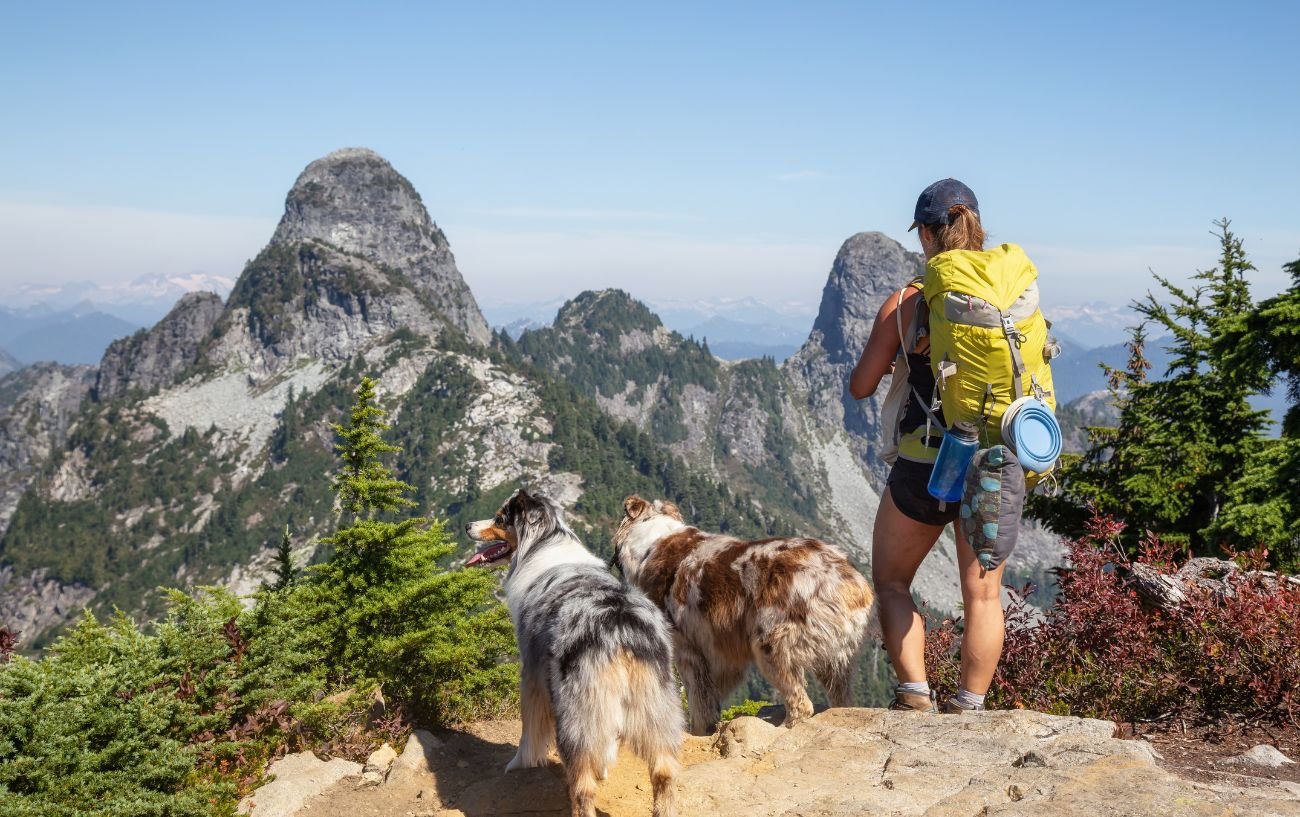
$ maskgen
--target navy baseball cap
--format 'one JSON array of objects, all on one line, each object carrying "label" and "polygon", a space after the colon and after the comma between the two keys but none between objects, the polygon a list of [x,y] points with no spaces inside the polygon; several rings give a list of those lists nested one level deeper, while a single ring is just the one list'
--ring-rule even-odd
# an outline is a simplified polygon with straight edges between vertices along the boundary
[{"label": "navy baseball cap", "polygon": [[979,216],[978,202],[974,193],[967,185],[953,178],[948,178],[936,182],[924,189],[918,198],[914,214],[914,221],[909,231],[921,224],[929,225],[949,223],[948,211],[952,206],[960,204],[967,207]]}]

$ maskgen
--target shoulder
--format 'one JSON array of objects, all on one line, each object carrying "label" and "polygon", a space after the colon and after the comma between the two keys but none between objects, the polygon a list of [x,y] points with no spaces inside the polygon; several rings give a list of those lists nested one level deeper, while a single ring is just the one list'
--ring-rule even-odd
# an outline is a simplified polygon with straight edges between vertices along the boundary
[{"label": "shoulder", "polygon": [[909,283],[903,287],[890,293],[882,304],[878,312],[878,319],[891,319],[896,311],[901,308],[907,313],[914,308],[916,304],[923,299],[923,290],[921,280],[917,279]]}]

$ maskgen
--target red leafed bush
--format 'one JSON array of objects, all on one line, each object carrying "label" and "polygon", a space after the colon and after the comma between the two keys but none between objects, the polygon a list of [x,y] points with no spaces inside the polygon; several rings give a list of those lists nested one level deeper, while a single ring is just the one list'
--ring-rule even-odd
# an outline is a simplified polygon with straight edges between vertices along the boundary
[{"label": "red leafed bush", "polygon": [[8,626],[0,625],[0,663],[6,663],[16,651],[19,637],[18,633],[9,629]]},{"label": "red leafed bush", "polygon": [[[1071,567],[1059,574],[1060,594],[1051,607],[1041,613],[1017,602],[1007,610],[1007,635],[1002,659],[987,701],[991,708],[1022,708],[1132,722],[1167,717],[1218,719],[1227,715],[1300,726],[1300,586],[1260,575],[1267,554],[1261,551],[1234,555],[1243,572],[1225,575],[1219,592],[1192,585],[1184,603],[1171,610],[1145,607],[1128,578],[1130,564],[1116,544],[1123,524],[1097,515],[1082,538],[1068,543]],[[926,656],[932,683],[943,693],[954,690],[958,673],[961,620],[941,622],[927,633]],[[1137,560],[1167,577],[1178,569],[1175,549],[1154,535],[1146,535]]]}]

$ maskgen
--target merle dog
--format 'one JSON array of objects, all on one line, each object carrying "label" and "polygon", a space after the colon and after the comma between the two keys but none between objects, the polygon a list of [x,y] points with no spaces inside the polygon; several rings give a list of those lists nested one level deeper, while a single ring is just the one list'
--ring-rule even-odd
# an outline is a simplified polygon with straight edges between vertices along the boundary
[{"label": "merle dog", "polygon": [[523,730],[519,749],[505,771],[543,765],[554,741],[565,766],[573,817],[594,817],[596,783],[616,760],[620,739],[650,765],[655,817],[675,815],[673,781],[680,768],[678,758],[685,722],[672,672],[671,641],[665,616],[639,591],[614,578],[565,523],[559,507],[549,499],[520,490],[512,496],[492,518],[467,525],[469,537],[486,545],[466,565],[484,565],[510,558],[504,586],[521,654],[521,703]]}]

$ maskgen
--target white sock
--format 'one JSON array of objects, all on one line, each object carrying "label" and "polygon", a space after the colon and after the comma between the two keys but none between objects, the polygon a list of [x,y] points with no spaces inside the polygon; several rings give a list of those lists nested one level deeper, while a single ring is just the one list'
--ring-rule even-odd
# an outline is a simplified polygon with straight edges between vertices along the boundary
[{"label": "white sock", "polygon": [[896,688],[896,692],[929,696],[931,690],[927,681],[919,682],[902,682]]},{"label": "white sock", "polygon": [[986,695],[973,693],[964,688],[960,688],[954,699],[960,704],[977,708],[983,708]]}]

